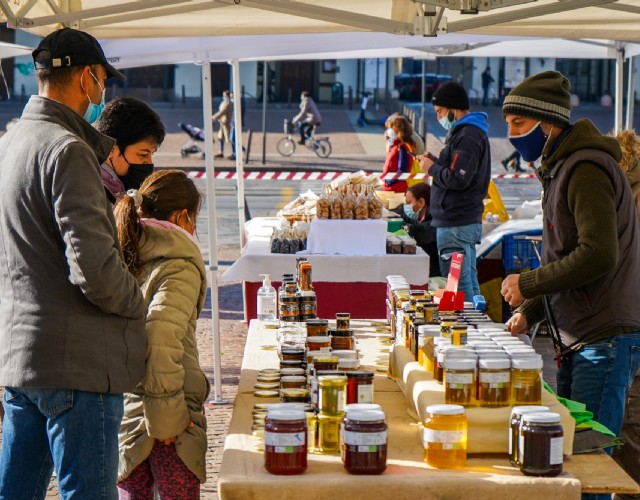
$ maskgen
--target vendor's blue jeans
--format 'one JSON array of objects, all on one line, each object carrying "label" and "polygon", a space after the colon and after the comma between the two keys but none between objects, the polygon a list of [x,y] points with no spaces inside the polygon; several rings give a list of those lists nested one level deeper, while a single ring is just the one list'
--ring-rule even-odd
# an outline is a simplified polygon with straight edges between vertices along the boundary
[{"label": "vendor's blue jeans", "polygon": [[437,227],[436,232],[437,244],[440,257],[440,269],[442,274],[445,278],[448,276],[451,262],[451,256],[453,252],[459,252],[464,254],[463,262],[458,287],[458,291],[463,291],[465,295],[465,301],[471,302],[474,295],[480,295],[480,289],[477,276],[476,259],[476,244],[480,243],[482,235],[482,225],[479,223],[455,227]]},{"label": "vendor's blue jeans", "polygon": [[55,467],[61,499],[117,499],[118,432],[123,413],[123,396],[119,394],[103,394],[64,389],[7,388],[4,397],[5,414],[2,431],[2,449],[0,457],[0,500],[44,499],[54,466]]},{"label": "vendor's blue jeans", "polygon": [[[618,436],[620,432],[624,415],[626,396],[640,365],[640,331],[607,338],[586,346],[562,359],[561,365],[557,375],[557,392],[559,396],[571,399],[585,404],[587,410],[592,412],[595,420],[604,425]],[[583,495],[583,499],[610,499],[611,495]]]}]

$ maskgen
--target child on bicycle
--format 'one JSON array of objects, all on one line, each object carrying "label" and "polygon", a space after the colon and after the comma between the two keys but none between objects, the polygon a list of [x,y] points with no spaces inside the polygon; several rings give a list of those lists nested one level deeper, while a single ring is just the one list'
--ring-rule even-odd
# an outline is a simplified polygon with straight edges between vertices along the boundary
[{"label": "child on bicycle", "polygon": [[118,484],[119,498],[128,500],[150,498],[155,487],[161,499],[179,498],[187,500],[200,498],[200,483],[205,481],[206,422],[202,406],[209,392],[209,383],[199,364],[195,333],[197,318],[203,307],[207,288],[205,266],[194,234],[196,217],[201,204],[201,197],[193,182],[180,170],[162,170],[154,173],[144,181],[139,190],[130,190],[118,201],[115,210],[119,238],[128,268],[138,280],[145,298],[147,348],[145,376],[134,393],[125,394],[125,407],[119,435],[120,458]]}]

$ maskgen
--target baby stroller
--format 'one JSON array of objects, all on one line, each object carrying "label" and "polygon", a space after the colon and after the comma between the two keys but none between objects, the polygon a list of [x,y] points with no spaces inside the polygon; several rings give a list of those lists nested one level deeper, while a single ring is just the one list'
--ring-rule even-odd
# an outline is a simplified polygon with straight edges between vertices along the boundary
[{"label": "baby stroller", "polygon": [[198,146],[197,142],[204,142],[205,138],[205,133],[203,129],[184,123],[178,123],[179,127],[186,133],[189,135],[190,139],[181,149],[181,156],[184,158],[188,157],[193,154],[201,153],[203,159],[205,156],[204,151]]}]

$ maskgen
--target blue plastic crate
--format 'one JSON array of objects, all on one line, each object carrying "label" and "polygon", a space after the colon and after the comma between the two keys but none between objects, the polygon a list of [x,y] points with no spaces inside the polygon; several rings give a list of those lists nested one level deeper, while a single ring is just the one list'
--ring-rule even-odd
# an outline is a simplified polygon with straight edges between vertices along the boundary
[{"label": "blue plastic crate", "polygon": [[533,246],[535,244],[530,240],[525,238],[529,235],[508,235],[503,238],[502,243],[502,247],[503,269],[513,271],[528,269],[533,269],[539,267],[540,263]]}]

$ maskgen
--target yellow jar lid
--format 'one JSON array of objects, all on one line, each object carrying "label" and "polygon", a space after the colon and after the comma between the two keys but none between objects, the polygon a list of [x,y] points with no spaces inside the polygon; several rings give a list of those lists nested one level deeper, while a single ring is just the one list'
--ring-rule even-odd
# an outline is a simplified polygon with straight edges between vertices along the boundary
[{"label": "yellow jar lid", "polygon": [[315,364],[316,363],[338,363],[340,360],[340,358],[336,356],[314,356],[313,360]]},{"label": "yellow jar lid", "polygon": [[321,386],[336,387],[346,385],[347,381],[347,377],[343,375],[323,375],[318,377],[318,385]]},{"label": "yellow jar lid", "polygon": [[279,382],[258,382],[254,385],[254,389],[259,390],[275,390],[279,389],[280,385]]}]

